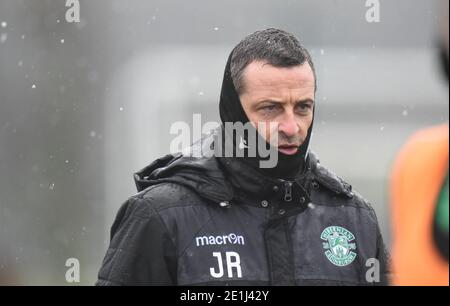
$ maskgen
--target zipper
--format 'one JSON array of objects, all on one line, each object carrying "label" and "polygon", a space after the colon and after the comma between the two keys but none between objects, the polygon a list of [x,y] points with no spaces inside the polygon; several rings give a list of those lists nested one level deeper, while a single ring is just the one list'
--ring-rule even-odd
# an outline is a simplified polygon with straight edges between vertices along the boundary
[{"label": "zipper", "polygon": [[285,190],[284,199],[287,203],[288,202],[292,201],[292,182],[288,181],[285,181],[284,186],[285,184]]}]

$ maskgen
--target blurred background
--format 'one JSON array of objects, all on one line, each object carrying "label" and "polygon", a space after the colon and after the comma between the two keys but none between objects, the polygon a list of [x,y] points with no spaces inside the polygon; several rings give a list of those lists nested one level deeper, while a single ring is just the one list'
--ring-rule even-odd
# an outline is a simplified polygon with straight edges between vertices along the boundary
[{"label": "blurred background", "polygon": [[386,243],[390,245],[388,186],[389,171],[396,153],[412,132],[425,126],[448,122],[448,86],[441,73],[437,46],[441,10],[437,1],[421,0],[380,1],[380,21],[371,23],[366,20],[367,6],[364,0],[281,1],[253,0],[238,1],[154,0],[80,0],[80,23],[67,23],[65,0],[0,0],[0,284],[66,285],[66,259],[75,257],[80,263],[80,284],[93,285],[109,241],[109,229],[120,205],[135,192],[132,174],[156,158],[169,152],[170,142],[176,136],[170,134],[170,126],[178,120],[192,124],[193,114],[201,114],[202,122],[219,121],[218,106],[220,88],[227,56],[231,50],[245,35],[262,28],[277,27],[294,33],[310,51],[315,62],[318,78],[317,109],[312,148],[320,157],[321,162],[349,182],[372,203],[378,215]]}]

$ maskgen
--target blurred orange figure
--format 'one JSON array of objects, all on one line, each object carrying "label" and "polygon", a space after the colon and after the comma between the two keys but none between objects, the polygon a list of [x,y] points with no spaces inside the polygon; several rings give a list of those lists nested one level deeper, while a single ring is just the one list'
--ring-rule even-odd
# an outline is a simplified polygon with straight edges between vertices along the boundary
[{"label": "blurred orange figure", "polygon": [[[449,285],[449,177],[448,173],[449,165],[449,124],[444,124],[416,132],[402,149],[398,156],[393,169],[391,180],[391,194],[393,241],[392,264],[393,271],[392,284],[397,285]],[[439,9],[441,13],[440,24],[440,57],[442,70],[445,74],[448,82],[449,68],[449,0],[441,0]]]},{"label": "blurred orange figure", "polygon": [[391,196],[393,220],[393,229],[394,243],[392,256],[393,272],[393,285],[449,285],[449,270],[448,259],[442,254],[434,238],[434,228],[437,204],[440,198],[440,194],[447,188],[447,210],[448,208],[448,188],[445,184],[448,173],[449,147],[449,126],[446,124],[417,132],[404,147],[398,157],[393,172],[391,184],[392,191]]}]

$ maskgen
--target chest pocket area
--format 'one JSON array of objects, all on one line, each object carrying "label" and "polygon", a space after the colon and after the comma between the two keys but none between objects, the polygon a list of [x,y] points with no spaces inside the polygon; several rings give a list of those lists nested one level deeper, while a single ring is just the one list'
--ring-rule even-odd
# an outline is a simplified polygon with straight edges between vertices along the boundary
[{"label": "chest pocket area", "polygon": [[[360,224],[352,220],[359,220],[345,215],[345,211],[334,211],[338,214],[342,213],[337,217],[334,213],[326,214],[322,211],[316,211],[317,215],[311,215],[299,216],[290,227],[294,229],[291,233],[291,238],[294,257],[295,278],[298,283],[305,283],[319,281],[331,284],[335,283],[352,285],[367,284],[366,277],[372,263],[369,259],[376,256],[376,242],[366,238],[371,237],[360,228],[364,228],[370,231],[367,224]],[[318,206],[318,210],[323,209]]]}]

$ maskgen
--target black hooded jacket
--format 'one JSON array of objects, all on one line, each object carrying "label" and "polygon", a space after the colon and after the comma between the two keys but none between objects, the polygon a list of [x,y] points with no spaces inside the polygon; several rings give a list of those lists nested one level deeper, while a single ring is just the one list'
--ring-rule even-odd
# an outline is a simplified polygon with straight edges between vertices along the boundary
[{"label": "black hooded jacket", "polygon": [[[387,256],[374,210],[362,197],[352,190],[351,186],[321,165],[312,151],[308,156],[305,169],[294,181],[286,181],[265,176],[237,158],[195,157],[180,154],[164,156],[134,175],[139,193],[128,200],[120,209],[111,230],[111,241],[98,276],[97,285],[367,285],[387,284]],[[204,142],[200,141],[194,147],[196,151]]]},{"label": "black hooded jacket", "polygon": [[[218,147],[213,133],[192,146],[190,155],[169,155],[157,160],[134,176],[139,193],[128,200],[120,209],[111,230],[111,242],[100,271],[97,284],[102,285],[333,285],[387,284],[387,256],[374,211],[362,197],[351,191],[351,186],[323,167],[308,149],[312,128],[311,123],[306,139],[294,156],[279,154],[277,166],[271,171],[258,168],[260,157],[218,157],[214,149]],[[231,52],[225,70],[220,102],[220,114],[223,122],[248,122],[232,81],[230,69]],[[220,128],[215,134],[226,132]]]}]

